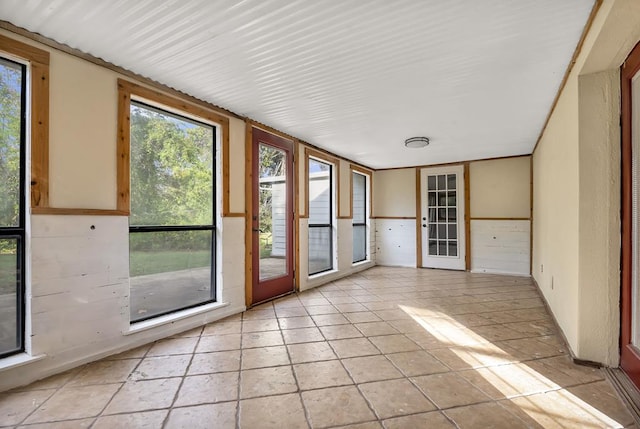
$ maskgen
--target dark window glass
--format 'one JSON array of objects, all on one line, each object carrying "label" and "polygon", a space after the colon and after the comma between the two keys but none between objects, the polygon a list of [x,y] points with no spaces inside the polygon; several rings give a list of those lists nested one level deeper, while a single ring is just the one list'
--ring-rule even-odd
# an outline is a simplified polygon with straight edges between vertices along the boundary
[{"label": "dark window glass", "polygon": [[130,227],[130,314],[132,323],[138,321],[212,301],[215,297],[215,247],[214,196],[215,183],[214,176],[215,128],[141,103],[131,103],[131,204]]},{"label": "dark window glass", "polygon": [[353,262],[360,262],[367,259],[367,241],[366,237],[367,229],[367,219],[366,176],[355,172],[352,172],[352,203],[353,211],[352,215],[353,219]]},{"label": "dark window glass", "polygon": [[26,66],[0,58],[0,218],[0,357],[7,356],[24,350],[24,302],[25,256],[24,252],[25,228],[24,198],[25,148]]},{"label": "dark window glass", "polygon": [[309,181],[308,185],[309,211],[309,219],[308,266],[309,275],[315,274],[333,269],[333,198],[332,165],[313,159],[309,159]]}]

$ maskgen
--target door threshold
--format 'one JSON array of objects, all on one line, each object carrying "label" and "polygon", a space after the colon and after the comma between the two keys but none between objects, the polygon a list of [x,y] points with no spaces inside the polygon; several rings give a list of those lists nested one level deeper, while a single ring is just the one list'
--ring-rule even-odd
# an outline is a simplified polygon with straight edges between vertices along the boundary
[{"label": "door threshold", "polygon": [[611,383],[618,395],[626,406],[635,421],[636,425],[640,426],[640,392],[626,374],[620,368],[604,368],[604,372],[607,378]]},{"label": "door threshold", "polygon": [[296,292],[297,291],[293,290],[283,294],[268,298],[262,301],[256,302],[257,303],[253,303],[246,309],[250,309],[254,307],[283,297],[296,293]]}]

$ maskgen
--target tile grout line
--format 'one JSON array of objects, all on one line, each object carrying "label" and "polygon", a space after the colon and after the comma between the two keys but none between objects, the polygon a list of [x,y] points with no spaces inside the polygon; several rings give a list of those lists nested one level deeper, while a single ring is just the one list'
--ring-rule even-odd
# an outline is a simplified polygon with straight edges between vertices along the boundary
[{"label": "tile grout line", "polygon": [[[283,341],[284,347],[286,351],[288,360],[292,375],[296,384],[296,394],[300,402],[305,420],[308,428],[312,428],[310,416],[306,406],[302,397],[302,392],[296,371],[291,356],[288,345],[284,340],[284,336],[281,327],[280,331]],[[305,307],[303,305],[304,311],[308,314]],[[280,327],[280,322],[278,318],[278,324]],[[319,330],[317,326],[314,328]],[[312,320],[315,326],[315,321]],[[276,314],[277,317],[277,311]]]},{"label": "tile grout line", "polygon": [[161,425],[162,428],[166,427],[171,413],[174,407],[183,385],[186,378],[187,377],[199,344],[203,334],[205,325],[200,327],[200,331],[195,344],[191,353],[189,361],[185,369],[185,371],[182,377],[180,377],[180,382],[175,392],[167,413]]},{"label": "tile grout line", "polygon": [[240,423],[241,401],[240,394],[241,396],[241,386],[243,367],[243,351],[242,342],[244,334],[244,318],[246,311],[241,313],[240,328],[240,343],[238,371],[238,382],[236,392],[236,401],[235,426],[236,429],[240,429]]},{"label": "tile grout line", "polygon": [[132,374],[134,374],[137,369],[141,364],[147,356],[152,347],[158,342],[155,341],[142,346],[141,347],[149,346],[133,369],[130,371],[125,380],[107,402],[100,412],[95,416],[95,419],[89,427],[89,429],[93,427],[97,422],[100,417],[102,417],[104,412],[129,380]]}]

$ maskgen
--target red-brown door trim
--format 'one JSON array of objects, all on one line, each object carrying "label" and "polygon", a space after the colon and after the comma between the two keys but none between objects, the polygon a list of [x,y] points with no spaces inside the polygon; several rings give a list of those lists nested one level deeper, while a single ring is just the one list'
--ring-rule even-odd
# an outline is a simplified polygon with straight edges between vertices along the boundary
[{"label": "red-brown door trim", "polygon": [[632,79],[640,70],[640,42],[631,52],[621,69],[621,122],[622,128],[621,151],[621,180],[622,184],[621,195],[621,230],[622,238],[621,261],[621,334],[620,338],[621,358],[620,366],[640,389],[640,355],[637,349],[632,344],[632,315],[633,307],[632,303],[633,267],[633,239],[634,229],[632,212],[633,186],[632,163],[634,154],[632,148]]},{"label": "red-brown door trim", "polygon": [[[294,148],[294,142],[279,136],[254,127],[252,131],[252,157],[253,161],[252,170],[252,212],[248,221],[251,225],[252,267],[252,294],[251,304],[253,305],[294,291],[294,178],[293,164]],[[258,220],[259,194],[256,189],[259,178],[258,170],[259,154],[259,147],[260,143],[285,151],[287,158],[286,175],[287,187],[286,220],[288,233],[286,243],[287,275],[279,278],[266,280],[261,282],[259,276],[259,261],[260,257],[259,246],[259,235],[254,232],[259,229]]]}]

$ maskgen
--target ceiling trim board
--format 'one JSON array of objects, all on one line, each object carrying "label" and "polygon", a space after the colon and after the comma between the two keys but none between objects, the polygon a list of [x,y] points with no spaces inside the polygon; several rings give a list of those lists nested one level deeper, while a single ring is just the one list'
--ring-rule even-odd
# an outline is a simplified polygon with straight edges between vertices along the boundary
[{"label": "ceiling trim board", "polygon": [[466,163],[478,162],[509,159],[527,157],[533,156],[530,152],[529,154],[513,155],[506,156],[502,157],[497,157],[487,158],[468,160],[458,161],[447,163],[417,165],[405,167],[398,167],[384,168],[373,170],[374,171],[382,171],[399,170],[417,168],[427,168],[449,166],[458,165],[462,165]]}]

